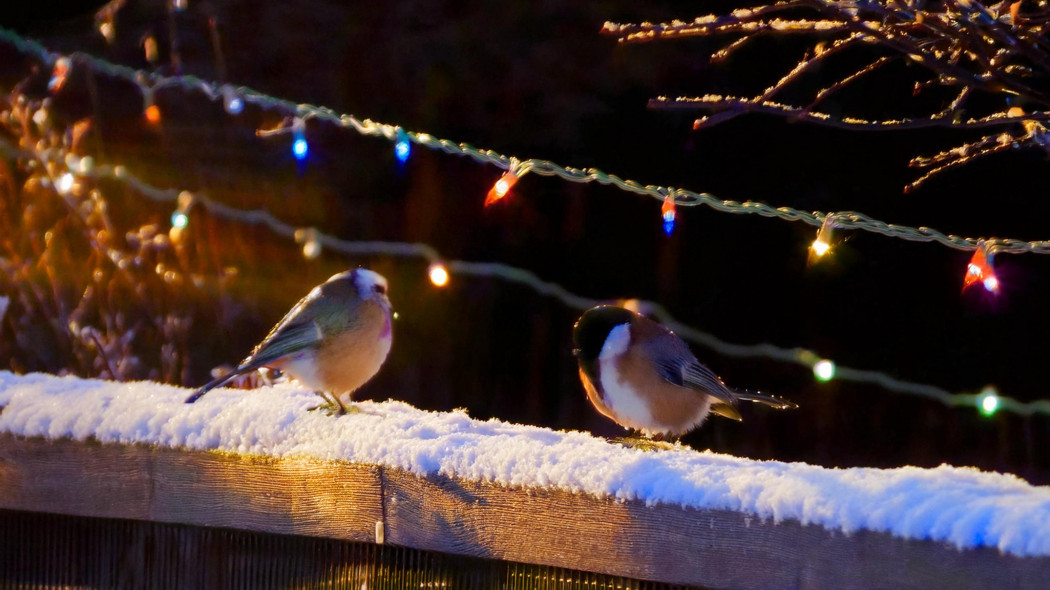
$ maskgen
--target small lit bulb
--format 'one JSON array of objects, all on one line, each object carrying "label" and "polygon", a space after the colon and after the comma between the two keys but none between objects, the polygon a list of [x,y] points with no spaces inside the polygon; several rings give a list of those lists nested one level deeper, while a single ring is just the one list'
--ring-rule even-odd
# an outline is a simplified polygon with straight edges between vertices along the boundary
[{"label": "small lit bulb", "polygon": [[153,35],[147,35],[143,40],[143,48],[146,60],[151,64],[155,64],[159,58],[159,50],[157,41]]},{"label": "small lit bulb", "polygon": [[836,370],[835,362],[827,359],[823,359],[814,364],[813,368],[813,372],[815,376],[819,381],[826,382],[834,378]]},{"label": "small lit bulb", "polygon": [[176,210],[171,217],[171,222],[173,230],[181,230],[187,227],[189,220],[188,213],[195,204],[196,198],[192,192],[184,190],[180,192],[177,198],[177,206]]},{"label": "small lit bulb", "polygon": [[293,154],[297,160],[303,161],[308,154],[309,148],[305,138],[299,137],[294,140],[292,148]]},{"label": "small lit bulb", "polygon": [[993,250],[984,240],[978,242],[977,248],[967,267],[964,277],[963,291],[977,283],[981,283],[988,292],[998,293],[1000,285],[995,273],[993,265]]},{"label": "small lit bulb", "polygon": [[814,256],[819,258],[828,252],[830,248],[830,244],[822,239],[816,239],[811,245],[812,253],[813,251]]},{"label": "small lit bulb", "polygon": [[185,11],[188,5],[188,0],[170,0],[170,9],[176,12],[180,12]]},{"label": "small lit bulb", "polygon": [[49,92],[55,92],[61,89],[65,83],[71,67],[70,59],[66,57],[60,57],[55,62],[52,73],[47,86]]},{"label": "small lit bulb", "polygon": [[404,164],[407,160],[411,152],[411,141],[407,133],[400,129],[398,129],[394,148],[395,156],[400,164]]},{"label": "small lit bulb", "polygon": [[825,218],[820,228],[817,233],[815,240],[811,243],[809,255],[807,261],[808,264],[812,264],[830,251],[834,227],[833,214],[829,214]]},{"label": "small lit bulb", "polygon": [[68,194],[72,190],[74,182],[74,176],[70,173],[67,172],[60,176],[56,184],[56,188],[60,194]]},{"label": "small lit bulb", "polygon": [[112,21],[103,21],[98,24],[98,29],[100,33],[108,43],[112,43],[115,38],[115,29],[114,25]]},{"label": "small lit bulb", "polygon": [[297,118],[293,126],[293,136],[292,151],[293,155],[297,160],[302,161],[306,159],[309,151],[309,147],[305,136],[304,123]]},{"label": "small lit bulb", "polygon": [[313,236],[305,242],[302,249],[304,257],[309,260],[314,260],[321,254],[322,248],[320,241]]},{"label": "small lit bulb", "polygon": [[665,197],[661,210],[661,212],[665,234],[669,236],[672,234],[676,217],[675,204],[674,198],[669,195]]},{"label": "small lit bulb", "polygon": [[983,415],[991,417],[999,408],[1001,401],[994,387],[988,386],[982,390],[977,399],[977,404],[980,411]]},{"label": "small lit bulb", "polygon": [[512,170],[505,172],[488,193],[485,200],[484,205],[488,206],[496,202],[505,197],[516,183],[518,179],[517,174]]},{"label": "small lit bulb", "polygon": [[187,227],[189,220],[188,215],[180,210],[173,213],[171,217],[171,224],[173,228],[179,229],[183,229]]},{"label": "small lit bulb", "polygon": [[229,86],[224,86],[222,91],[224,100],[224,107],[227,113],[234,115],[240,114],[243,110],[244,104],[243,99],[237,95],[233,88]]},{"label": "small lit bulb", "polygon": [[446,286],[449,280],[449,274],[446,268],[441,263],[433,263],[430,267],[428,272],[429,278],[436,287],[442,287]]},{"label": "small lit bulb", "polygon": [[151,104],[145,109],[144,114],[146,119],[150,124],[155,125],[159,124],[161,119],[161,112],[159,108],[156,104]]}]

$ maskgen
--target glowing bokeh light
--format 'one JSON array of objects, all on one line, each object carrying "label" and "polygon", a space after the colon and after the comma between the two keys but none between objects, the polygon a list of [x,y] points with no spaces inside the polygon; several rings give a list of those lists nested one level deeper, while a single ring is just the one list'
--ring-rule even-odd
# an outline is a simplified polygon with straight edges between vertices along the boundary
[{"label": "glowing bokeh light", "polygon": [[185,228],[188,224],[189,220],[188,216],[185,212],[181,211],[177,211],[172,214],[171,221],[172,227],[179,229]]},{"label": "glowing bokeh light", "polygon": [[230,114],[234,115],[239,114],[243,111],[244,104],[242,98],[231,93],[226,99],[224,103],[225,110]]},{"label": "glowing bokeh light", "polygon": [[158,106],[154,104],[151,104],[145,109],[144,114],[147,121],[151,124],[155,125],[159,123],[161,119],[161,112]]},{"label": "glowing bokeh light", "polygon": [[74,182],[74,178],[72,174],[67,172],[60,176],[56,184],[56,189],[62,194],[67,194],[72,190]]},{"label": "glowing bokeh light", "polygon": [[488,193],[484,204],[487,206],[493,204],[506,196],[517,181],[518,177],[515,173],[508,171],[502,175],[500,179],[495,183],[492,189]]},{"label": "glowing bokeh light", "polygon": [[813,255],[818,258],[823,256],[829,251],[831,246],[828,242],[818,238],[812,243],[811,248]]},{"label": "glowing bokeh light", "polygon": [[978,407],[981,413],[986,416],[991,416],[1000,408],[1000,399],[996,391],[993,387],[986,387],[978,397],[977,402]]},{"label": "glowing bokeh light", "polygon": [[997,293],[999,289],[1000,285],[995,273],[993,265],[993,253],[985,242],[979,242],[978,246],[973,256],[967,265],[967,269],[964,277],[963,292],[975,284],[980,283],[988,292]]},{"label": "glowing bokeh light", "polygon": [[400,164],[404,164],[410,156],[411,150],[411,142],[409,137],[404,131],[399,129],[396,136],[396,140],[394,150],[396,158]]},{"label": "glowing bokeh light", "polygon": [[430,267],[428,272],[429,278],[434,285],[438,287],[443,287],[447,285],[449,280],[449,274],[446,268],[442,265],[438,263],[434,263]]},{"label": "glowing bokeh light", "polygon": [[664,200],[661,210],[661,212],[665,234],[669,236],[672,234],[676,217],[675,202],[672,197],[668,196]]},{"label": "glowing bokeh light", "polygon": [[309,151],[309,147],[306,139],[299,134],[298,133],[292,144],[292,153],[296,159],[302,161],[307,157]]},{"label": "glowing bokeh light", "polygon": [[823,382],[827,382],[834,378],[836,370],[835,362],[827,359],[823,359],[814,364],[813,369],[813,373],[817,379]]}]

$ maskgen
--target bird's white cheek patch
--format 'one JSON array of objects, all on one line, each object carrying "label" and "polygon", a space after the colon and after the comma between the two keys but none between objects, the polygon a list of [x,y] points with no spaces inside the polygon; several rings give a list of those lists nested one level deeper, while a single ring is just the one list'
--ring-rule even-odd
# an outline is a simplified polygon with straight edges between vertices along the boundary
[{"label": "bird's white cheek patch", "polygon": [[625,353],[630,343],[630,333],[629,324],[625,323],[614,327],[606,337],[605,341],[599,355],[599,360],[608,360]]},{"label": "bird's white cheek patch", "polygon": [[[653,420],[645,400],[631,388],[624,383],[612,359],[603,359],[599,359],[599,372],[601,384],[604,394],[604,402],[615,415],[618,422],[630,428],[641,430],[647,430],[653,428]],[[604,347],[601,355],[605,354]]]}]

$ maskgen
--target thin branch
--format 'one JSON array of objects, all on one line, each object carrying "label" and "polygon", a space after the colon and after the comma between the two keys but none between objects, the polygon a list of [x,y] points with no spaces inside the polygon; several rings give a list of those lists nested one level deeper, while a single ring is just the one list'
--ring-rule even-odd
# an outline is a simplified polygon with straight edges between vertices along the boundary
[{"label": "thin branch", "polygon": [[[853,130],[898,130],[937,127],[950,127],[960,129],[971,129],[992,127],[1036,121],[1050,121],[1050,113],[1035,113],[1018,116],[1010,116],[1002,112],[983,117],[957,121],[951,119],[923,118],[888,120],[868,120],[850,117],[836,117],[826,113],[811,111],[804,108],[767,101],[762,101],[740,97],[729,97],[717,95],[706,95],[702,97],[683,97],[672,99],[661,97],[649,100],[648,107],[654,109],[709,109],[723,112],[732,112],[733,116],[744,113],[758,113],[773,114],[802,121],[811,122],[837,128]],[[699,126],[709,126],[706,122]]]}]

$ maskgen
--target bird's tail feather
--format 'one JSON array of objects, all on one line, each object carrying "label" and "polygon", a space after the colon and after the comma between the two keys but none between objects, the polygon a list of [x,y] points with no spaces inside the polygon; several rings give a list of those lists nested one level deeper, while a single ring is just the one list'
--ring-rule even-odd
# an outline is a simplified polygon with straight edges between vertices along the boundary
[{"label": "bird's tail feather", "polygon": [[223,386],[238,376],[246,372],[239,369],[230,372],[213,380],[202,387],[186,399],[184,403],[189,404],[193,403],[212,389]]},{"label": "bird's tail feather", "polygon": [[788,400],[765,394],[742,391],[732,391],[737,399],[755,402],[777,409],[785,410],[788,409],[797,409],[798,405]]}]

